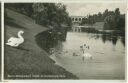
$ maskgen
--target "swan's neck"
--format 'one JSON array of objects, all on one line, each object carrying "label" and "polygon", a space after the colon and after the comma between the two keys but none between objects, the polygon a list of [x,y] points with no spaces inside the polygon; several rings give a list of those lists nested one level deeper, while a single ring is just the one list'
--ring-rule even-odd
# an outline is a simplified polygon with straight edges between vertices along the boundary
[{"label": "swan's neck", "polygon": [[18,37],[21,39],[23,39],[22,35],[20,34],[22,33],[18,33]]}]

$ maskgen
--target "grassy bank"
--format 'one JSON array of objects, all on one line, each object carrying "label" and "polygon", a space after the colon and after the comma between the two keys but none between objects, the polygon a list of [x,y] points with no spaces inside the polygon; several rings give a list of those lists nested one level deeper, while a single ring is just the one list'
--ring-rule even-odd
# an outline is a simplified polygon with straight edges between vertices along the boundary
[{"label": "grassy bank", "polygon": [[78,78],[74,75],[70,73],[63,68],[55,64],[55,60],[54,62],[45,51],[38,46],[35,40],[35,36],[41,32],[48,30],[48,28],[43,27],[34,23],[34,21],[30,18],[26,16],[8,9],[6,9],[8,17],[9,18],[5,19],[5,42],[7,42],[7,39],[13,36],[17,36],[17,32],[20,30],[23,30],[25,33],[23,35],[25,42],[18,47],[16,48],[5,45],[5,79],[75,79]]}]

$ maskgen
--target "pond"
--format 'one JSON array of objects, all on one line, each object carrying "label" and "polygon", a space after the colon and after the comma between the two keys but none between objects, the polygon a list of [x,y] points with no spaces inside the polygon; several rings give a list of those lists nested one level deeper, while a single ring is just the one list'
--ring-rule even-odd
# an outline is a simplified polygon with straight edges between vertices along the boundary
[{"label": "pond", "polygon": [[[123,37],[119,36],[106,35],[100,34],[84,33],[72,32],[68,32],[67,34],[66,41],[63,42],[59,41],[55,43],[53,42],[55,41],[51,41],[52,46],[49,46],[49,47],[54,49],[55,52],[51,54],[51,58],[56,61],[56,64],[61,66],[81,79],[124,79],[125,77],[125,40]],[[89,46],[89,47],[90,48],[85,51],[92,55],[93,59],[91,60],[86,59],[88,60],[83,61],[82,58],[80,50],[80,46],[84,44],[85,44]],[[74,53],[79,56],[73,56],[73,52]],[[48,45],[50,45],[49,43]],[[56,45],[53,45],[54,44]]]}]

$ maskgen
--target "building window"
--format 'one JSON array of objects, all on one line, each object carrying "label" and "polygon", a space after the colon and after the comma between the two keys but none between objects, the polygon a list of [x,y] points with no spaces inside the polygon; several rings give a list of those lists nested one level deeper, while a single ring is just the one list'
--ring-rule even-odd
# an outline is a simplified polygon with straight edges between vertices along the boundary
[{"label": "building window", "polygon": [[81,18],[79,18],[79,21],[81,21]]},{"label": "building window", "polygon": [[72,18],[72,21],[74,21],[74,18]]},{"label": "building window", "polygon": [[76,19],[75,17],[75,21],[78,21],[77,17]]},{"label": "building window", "polygon": [[84,18],[81,19],[84,20]]}]

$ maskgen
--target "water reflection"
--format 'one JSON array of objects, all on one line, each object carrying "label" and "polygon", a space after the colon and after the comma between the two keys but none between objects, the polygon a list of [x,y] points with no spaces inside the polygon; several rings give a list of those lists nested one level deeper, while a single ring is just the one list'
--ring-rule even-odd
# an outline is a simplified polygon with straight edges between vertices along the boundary
[{"label": "water reflection", "polygon": [[118,37],[113,37],[112,40],[113,45],[116,45],[118,39],[116,38]]},{"label": "water reflection", "polygon": [[[79,78],[84,78],[88,79],[88,77],[92,79],[98,78],[109,79],[109,78],[113,79],[117,78],[121,79],[124,78],[124,70],[125,50],[125,38],[120,36],[108,35],[99,34],[83,33],[78,33],[68,32],[67,34],[66,41],[63,42],[58,39],[55,38],[55,34],[51,34],[48,32],[44,32],[37,35],[36,38],[37,43],[40,47],[48,52],[51,50],[49,49],[54,49],[55,52],[52,54],[50,55],[53,55],[49,57],[53,57],[56,62],[67,70],[75,74],[76,76],[77,74]],[[86,64],[81,61],[82,60],[80,54],[80,45],[84,44],[82,43],[86,43],[86,45],[89,45],[90,49],[86,51],[92,55],[93,55],[94,59],[88,63]],[[74,53],[79,56],[73,56]]]},{"label": "water reflection", "polygon": [[118,36],[105,35],[102,35],[102,40],[105,44],[106,41],[108,41],[112,42],[113,45],[116,45],[118,38]]},{"label": "water reflection", "polygon": [[117,42],[120,38],[122,43],[125,47],[125,37],[112,35],[104,34],[99,34],[101,35],[98,34],[93,37],[94,38],[97,40],[97,39],[101,39],[103,43],[107,43],[105,42],[108,41],[112,43],[114,45],[116,45]]},{"label": "water reflection", "polygon": [[48,31],[47,31],[40,33],[37,35],[36,36],[36,41],[38,45],[39,46],[46,51],[49,52],[50,48],[51,48],[55,47],[58,43],[58,40],[56,34],[51,34],[52,31],[50,30]]},{"label": "water reflection", "polygon": [[[51,48],[55,48],[56,46],[56,50],[63,50],[63,47],[67,45],[66,44],[62,44],[69,41],[70,43],[74,43],[75,41],[74,42],[67,40],[64,42],[58,40],[60,39],[57,39],[57,35],[55,34],[50,34],[50,31],[45,31],[45,32],[38,34],[36,37],[37,44],[42,48],[48,52],[49,52]],[[81,40],[83,36],[85,35],[86,39],[89,39],[89,41],[94,41],[98,40],[105,44],[106,43],[107,45],[106,41],[107,42],[113,43],[111,44],[115,46],[117,43],[117,41],[121,41],[124,47],[125,45],[125,38],[124,37],[111,35],[105,34],[96,34],[86,33],[86,36],[85,33],[79,33],[82,35],[78,35],[78,37],[76,38],[81,39],[76,41],[79,41],[76,43],[80,43]],[[73,38],[71,37],[67,36],[69,37],[67,38]],[[73,46],[72,49],[74,49]],[[76,34],[78,34],[77,32]],[[74,34],[75,36],[75,33]]]}]

